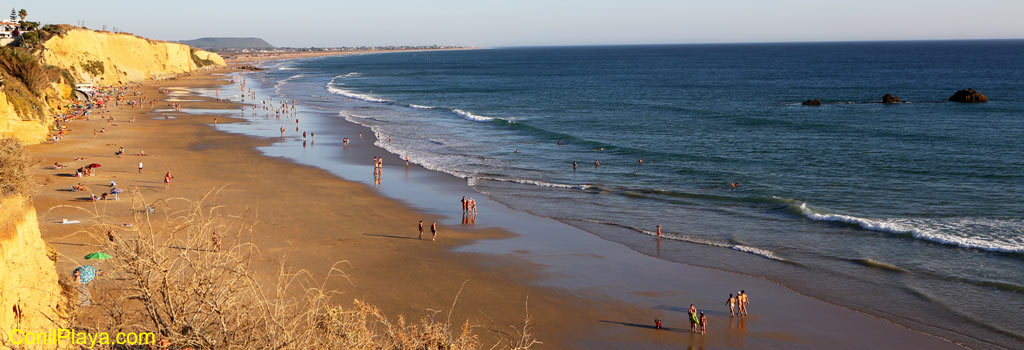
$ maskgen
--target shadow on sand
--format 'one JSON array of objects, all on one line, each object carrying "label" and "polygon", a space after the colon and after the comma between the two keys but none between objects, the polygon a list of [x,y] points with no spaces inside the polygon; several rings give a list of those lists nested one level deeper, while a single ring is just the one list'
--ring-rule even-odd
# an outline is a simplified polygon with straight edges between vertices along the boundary
[{"label": "shadow on sand", "polygon": [[[643,328],[653,330],[658,330],[653,324],[644,324],[632,323],[615,321],[603,320],[599,322],[619,325],[639,328]],[[691,333],[690,329],[686,329],[667,327],[663,327],[659,330],[661,331],[675,332],[682,333]]]},{"label": "shadow on sand", "polygon": [[391,235],[381,234],[364,233],[364,235],[371,236],[386,238],[400,239],[419,240],[415,237]]}]

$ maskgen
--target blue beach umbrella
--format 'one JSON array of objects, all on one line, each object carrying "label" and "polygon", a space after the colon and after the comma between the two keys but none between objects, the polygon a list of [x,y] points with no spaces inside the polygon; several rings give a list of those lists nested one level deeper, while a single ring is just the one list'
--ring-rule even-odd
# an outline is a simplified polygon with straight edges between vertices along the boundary
[{"label": "blue beach umbrella", "polygon": [[78,271],[80,275],[80,280],[82,284],[86,284],[92,281],[96,277],[96,272],[95,268],[89,265],[85,265],[77,268],[72,272]]}]

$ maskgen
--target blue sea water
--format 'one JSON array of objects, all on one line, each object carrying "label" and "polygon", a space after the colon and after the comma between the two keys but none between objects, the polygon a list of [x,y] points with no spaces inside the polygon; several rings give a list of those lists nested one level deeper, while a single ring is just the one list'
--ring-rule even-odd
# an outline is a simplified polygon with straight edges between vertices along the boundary
[{"label": "blue sea water", "polygon": [[[687,45],[516,48],[334,57],[278,63],[258,76],[280,96],[372,129],[396,162],[408,155],[413,163],[465,179],[474,189],[514,208],[557,219],[662,259],[763,276],[803,293],[979,347],[1020,348],[1024,343],[1024,205],[1024,41],[982,41]],[[988,104],[959,104],[945,101],[956,90],[971,87],[989,96]],[[663,225],[663,238],[678,245],[654,249],[650,243],[656,225]],[[883,105],[879,101],[889,92],[907,103]],[[801,106],[801,100],[821,98],[821,107]]]}]

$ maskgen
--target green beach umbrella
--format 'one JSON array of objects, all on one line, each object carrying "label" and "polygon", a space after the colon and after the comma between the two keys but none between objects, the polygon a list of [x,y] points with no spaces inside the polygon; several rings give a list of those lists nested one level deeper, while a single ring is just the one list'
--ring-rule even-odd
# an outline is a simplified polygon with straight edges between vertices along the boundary
[{"label": "green beach umbrella", "polygon": [[112,257],[108,254],[100,252],[95,252],[89,254],[85,256],[85,259],[88,259],[103,260],[111,258]]}]

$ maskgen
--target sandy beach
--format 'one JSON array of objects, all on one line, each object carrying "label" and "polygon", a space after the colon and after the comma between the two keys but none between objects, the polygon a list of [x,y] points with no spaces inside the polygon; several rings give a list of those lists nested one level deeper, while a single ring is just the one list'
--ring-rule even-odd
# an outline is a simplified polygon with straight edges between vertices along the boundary
[{"label": "sandy beach", "polygon": [[[78,231],[92,222],[67,204],[101,212],[114,220],[130,221],[128,194],[118,201],[82,201],[89,193],[63,191],[80,181],[98,195],[111,181],[150,200],[175,197],[198,198],[212,190],[224,187],[215,202],[236,213],[252,210],[258,213],[255,242],[262,250],[257,272],[273,276],[282,260],[292,269],[305,269],[322,278],[332,264],[345,259],[350,279],[332,279],[327,286],[344,292],[338,301],[357,298],[379,306],[388,314],[417,318],[429,310],[447,310],[464,284],[452,317],[484,325],[490,317],[499,328],[521,322],[528,298],[530,315],[537,321],[536,334],[544,349],[695,348],[807,349],[826,348],[961,348],[954,343],[868,315],[803,296],[764,279],[669,262],[644,255],[557,222],[517,212],[484,198],[479,199],[493,223],[468,226],[441,224],[438,241],[416,240],[416,222],[442,222],[458,215],[458,201],[443,204],[452,211],[436,213],[410,201],[390,198],[386,192],[351,179],[369,177],[371,156],[387,153],[373,146],[372,133],[356,125],[348,125],[353,134],[362,131],[369,137],[360,141],[357,136],[342,157],[365,160],[365,167],[350,173],[331,171],[265,155],[257,149],[279,142],[277,138],[257,138],[218,131],[213,122],[244,128],[250,123],[239,116],[240,105],[190,93],[187,89],[218,87],[229,83],[226,68],[177,79],[142,83],[141,92],[149,98],[159,98],[155,109],[167,108],[165,98],[177,100],[187,109],[223,109],[233,114],[153,112],[151,108],[111,107],[116,126],[98,118],[70,123],[73,130],[60,144],[42,144],[29,147],[35,166],[34,175],[42,187],[34,198],[44,239],[59,252],[58,273],[67,274],[96,243]],[[412,177],[432,180],[406,185],[424,189],[418,201],[431,201],[436,191],[453,198],[472,191],[459,181],[412,166]],[[724,304],[727,294],[743,287],[751,293],[751,317],[730,317]],[[685,312],[691,303],[709,314],[708,335],[689,333]],[[82,179],[64,176],[78,167],[94,162],[103,164],[96,175]],[[545,239],[497,228],[504,225],[546,234]],[[397,174],[405,167],[390,159],[385,170]],[[272,57],[235,57],[234,63],[269,60]],[[170,170],[175,176],[169,188],[164,188],[163,175]],[[162,87],[186,92],[172,96],[158,92]],[[60,225],[61,219],[84,220],[81,225]],[[654,318],[662,319],[667,329],[653,330]],[[118,159],[113,153],[123,145],[128,155]],[[481,332],[485,344],[493,343],[494,335]],[[69,168],[52,170],[53,162],[65,163]],[[527,247],[510,254],[486,253],[520,248]],[[93,137],[92,130],[102,128],[107,130]],[[295,56],[281,55],[272,59],[291,59]],[[141,160],[145,166],[140,173],[136,167]]]}]

